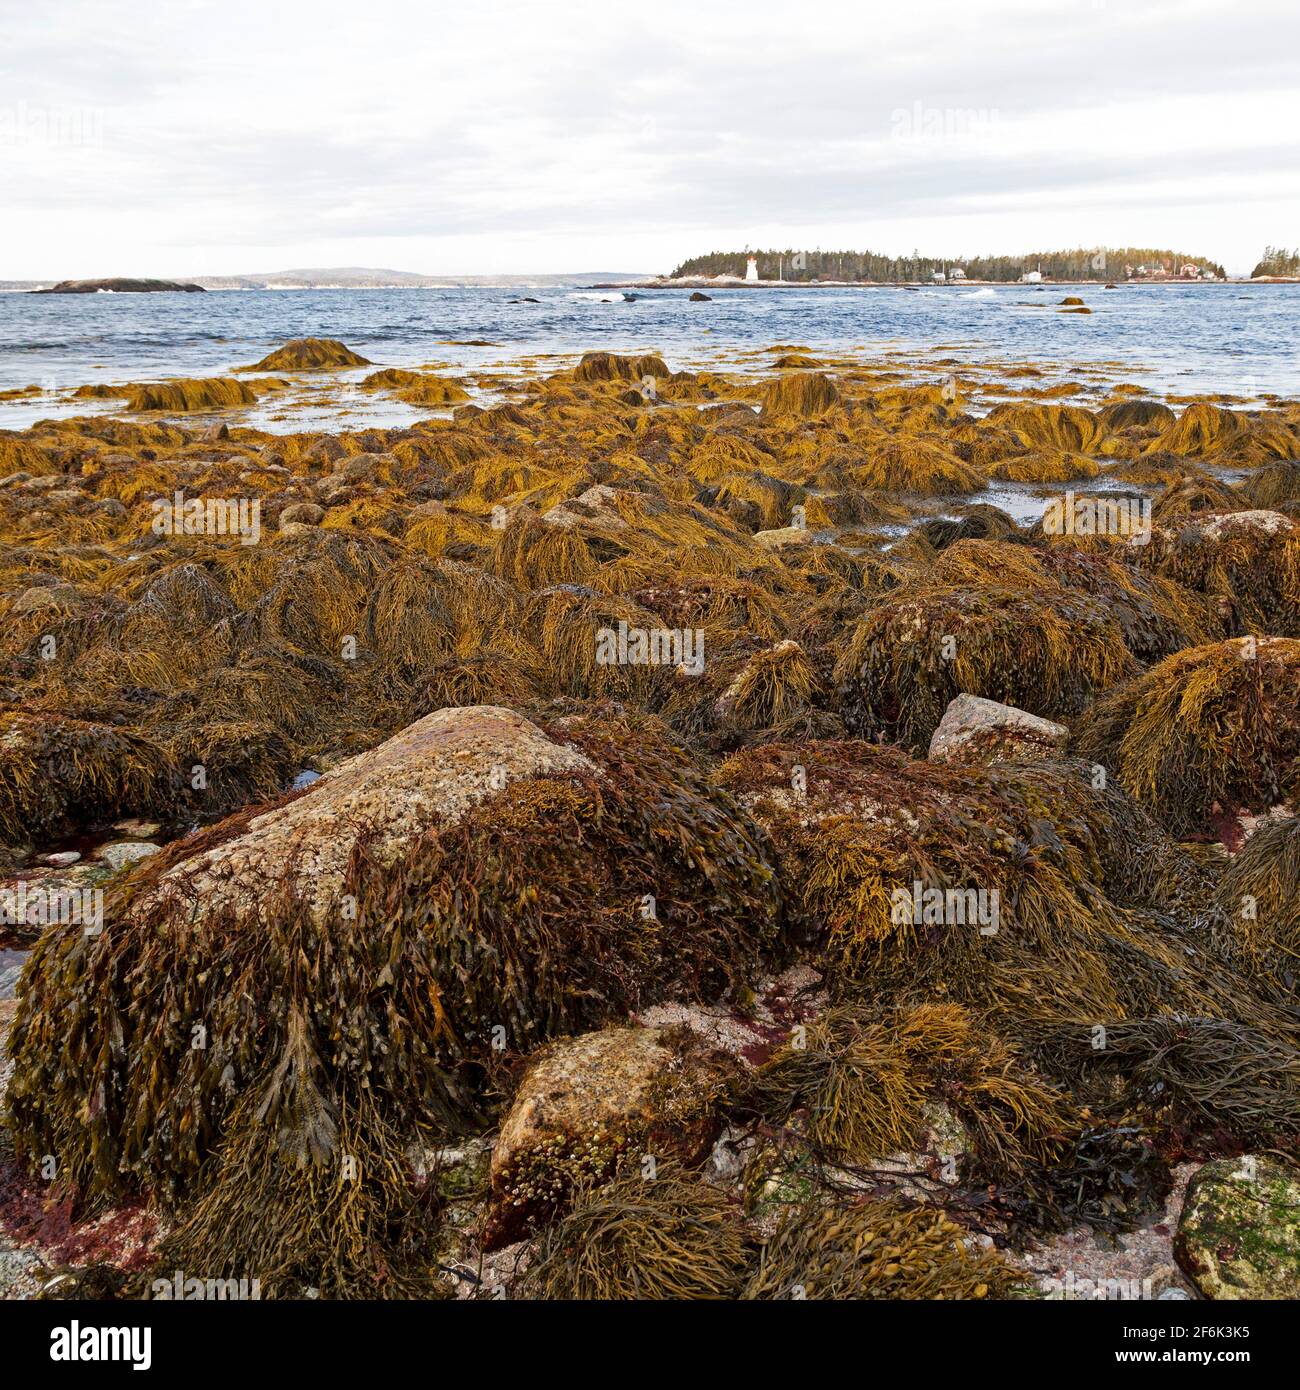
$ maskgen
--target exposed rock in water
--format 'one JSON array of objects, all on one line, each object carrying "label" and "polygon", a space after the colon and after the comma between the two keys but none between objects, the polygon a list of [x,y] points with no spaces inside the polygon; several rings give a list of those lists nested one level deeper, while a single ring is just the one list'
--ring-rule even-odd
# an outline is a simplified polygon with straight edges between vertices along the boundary
[{"label": "exposed rock in water", "polygon": [[659,379],[670,377],[670,370],[662,358],[653,355],[637,356],[624,356],[607,352],[591,352],[583,355],[574,371],[574,380],[578,382],[627,381],[640,381],[647,377]]},{"label": "exposed rock in water", "polygon": [[175,292],[205,292],[204,287],[197,284],[154,279],[111,278],[95,280],[68,280],[59,282],[52,287],[31,291],[37,294],[88,294],[100,292],[126,293]]},{"label": "exposed rock in water", "polygon": [[770,384],[764,397],[763,417],[797,416],[810,417],[822,415],[839,403],[841,396],[834,383],[822,373],[813,372],[786,376]]},{"label": "exposed rock in water", "polygon": [[530,1065],[501,1127],[491,1166],[492,1192],[485,1249],[491,1250],[510,1243],[562,1211],[573,1188],[606,1179],[625,1155],[634,1166],[677,1159],[691,1166],[705,1160],[719,1129],[715,1103],[732,1063],[720,1054],[705,1051],[690,1028],[612,1028],[548,1044]]},{"label": "exposed rock in water", "polygon": [[952,700],[930,741],[928,757],[932,762],[953,762],[1033,761],[1062,752],[1068,744],[1070,732],[1067,726],[1036,716],[1015,707],[964,693]]},{"label": "exposed rock in water", "polygon": [[259,397],[249,384],[229,378],[181,380],[134,386],[128,399],[127,410],[134,412],[161,410],[177,412],[198,411],[255,404]]},{"label": "exposed rock in water", "polygon": [[712,297],[696,290],[689,297],[689,302],[712,302]]},{"label": "exposed rock in water", "polygon": [[305,338],[290,341],[251,366],[240,369],[246,371],[300,371],[369,366],[371,362],[353,351],[340,341],[331,339]]},{"label": "exposed rock in water", "polygon": [[1205,1298],[1220,1300],[1256,1299],[1275,1300],[1300,1300],[1300,1170],[1269,1157],[1248,1155],[1239,1158],[1217,1159],[1205,1164],[1190,1181],[1173,1249],[1179,1264]]}]

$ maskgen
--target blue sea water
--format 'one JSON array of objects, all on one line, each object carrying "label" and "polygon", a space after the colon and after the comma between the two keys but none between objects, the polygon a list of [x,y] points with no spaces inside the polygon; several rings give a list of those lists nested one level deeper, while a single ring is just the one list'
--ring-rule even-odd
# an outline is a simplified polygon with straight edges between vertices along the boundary
[{"label": "blue sea water", "polygon": [[[1300,285],[1121,285],[1053,286],[712,290],[710,303],[690,303],[687,290],[639,290],[633,298],[568,289],[439,289],[268,291],[67,296],[0,293],[0,390],[40,385],[42,396],[0,403],[0,427],[17,428],[48,416],[112,411],[112,403],[69,401],[63,393],[79,384],[225,375],[294,336],[336,337],[378,364],[413,367],[431,363],[450,373],[524,370],[532,374],[565,365],[535,361],[594,349],[659,351],[673,369],[714,365],[729,371],[758,370],[768,363],[753,354],[780,342],[875,359],[932,379],[935,363],[1033,362],[1059,381],[1091,366],[1111,381],[1133,381],[1157,395],[1221,391],[1255,401],[1268,394],[1300,396]],[[315,411],[311,391],[250,409],[241,419],[282,429],[335,424],[399,423],[436,413],[358,395],[343,417]],[[1066,293],[1081,294],[1092,315],[1060,314],[1055,308]]]}]

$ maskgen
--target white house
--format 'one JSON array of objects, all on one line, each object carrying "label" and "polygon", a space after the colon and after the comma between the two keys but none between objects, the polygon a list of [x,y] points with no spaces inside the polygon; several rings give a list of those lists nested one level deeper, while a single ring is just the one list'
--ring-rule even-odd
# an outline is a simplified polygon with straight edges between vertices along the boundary
[{"label": "white house", "polygon": [[945,272],[938,270],[932,271],[932,281],[937,284],[945,283],[946,279]]},{"label": "white house", "polygon": [[745,280],[748,282],[757,282],[759,277],[756,257],[751,255],[747,260]]},{"label": "white house", "polygon": [[1020,278],[1021,283],[1041,283],[1043,278],[1041,269],[1036,269],[1032,271],[1025,271]]}]

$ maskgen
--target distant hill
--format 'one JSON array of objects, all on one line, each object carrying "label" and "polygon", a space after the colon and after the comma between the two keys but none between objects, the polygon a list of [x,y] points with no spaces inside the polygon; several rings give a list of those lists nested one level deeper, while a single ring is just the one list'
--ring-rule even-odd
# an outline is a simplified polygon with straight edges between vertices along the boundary
[{"label": "distant hill", "polygon": [[1027,271],[1041,270],[1044,279],[1103,282],[1126,279],[1128,267],[1162,272],[1173,279],[1187,263],[1220,277],[1226,277],[1222,266],[1208,259],[1167,249],[1133,248],[1099,248],[1027,253],[1013,256],[933,257],[916,252],[904,257],[891,257],[868,251],[803,251],[789,247],[784,250],[715,252],[687,259],[674,270],[673,278],[724,276],[745,276],[747,257],[755,255],[760,279],[796,282],[841,281],[869,281],[889,283],[921,282],[958,265],[969,280],[1016,282]]},{"label": "distant hill", "polygon": [[[298,269],[221,276],[189,275],[186,280],[207,290],[421,288],[494,287],[515,289],[581,286],[602,282],[629,283],[647,278],[647,272],[613,272],[602,270],[556,274],[522,274],[438,276],[381,268],[335,267]],[[0,290],[32,290],[51,287],[55,282],[47,280],[0,280]]]}]

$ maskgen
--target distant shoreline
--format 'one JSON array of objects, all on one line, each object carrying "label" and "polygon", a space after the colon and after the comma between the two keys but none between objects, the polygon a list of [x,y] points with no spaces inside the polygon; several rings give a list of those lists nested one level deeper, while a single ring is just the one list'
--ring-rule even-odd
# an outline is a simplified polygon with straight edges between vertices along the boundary
[{"label": "distant shoreline", "polygon": [[1087,287],[1101,289],[1109,287],[1180,288],[1209,285],[1232,286],[1261,284],[1300,283],[1300,278],[1269,277],[1216,280],[1175,278],[1113,281],[1044,278],[1033,282],[968,279],[943,282],[928,280],[906,281],[749,281],[738,278],[711,279],[706,277],[684,277],[676,280],[667,277],[636,282],[598,283],[589,287],[598,290],[633,290],[676,289],[697,291],[750,290],[792,290],[854,288],[960,290],[966,288],[1001,287],[1027,290],[1050,287]]}]

